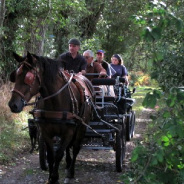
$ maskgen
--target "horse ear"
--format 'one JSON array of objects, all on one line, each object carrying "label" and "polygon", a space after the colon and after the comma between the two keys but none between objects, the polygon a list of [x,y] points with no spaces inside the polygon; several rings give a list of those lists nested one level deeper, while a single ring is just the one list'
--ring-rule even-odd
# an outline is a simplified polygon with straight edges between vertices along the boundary
[{"label": "horse ear", "polygon": [[32,57],[30,53],[28,51],[27,53],[27,57],[29,61],[32,61]]},{"label": "horse ear", "polygon": [[27,52],[27,57],[29,61],[30,62],[34,64],[36,64],[36,61],[40,58],[34,54],[29,54],[31,53]]},{"label": "horse ear", "polygon": [[35,60],[39,60],[39,56],[38,56],[34,54],[31,55],[35,58],[37,59]]},{"label": "horse ear", "polygon": [[17,62],[18,61],[20,63],[22,61],[23,57],[19,55],[14,52],[13,51],[13,55]]}]

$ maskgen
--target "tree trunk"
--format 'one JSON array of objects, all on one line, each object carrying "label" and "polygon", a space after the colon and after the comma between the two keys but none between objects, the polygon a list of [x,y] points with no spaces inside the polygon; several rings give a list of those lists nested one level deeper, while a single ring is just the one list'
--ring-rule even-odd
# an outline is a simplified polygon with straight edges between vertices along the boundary
[{"label": "tree trunk", "polygon": [[5,14],[5,0],[1,0],[0,3],[1,1],[0,6],[0,42],[3,34],[3,30],[2,27],[3,29],[3,25]]},{"label": "tree trunk", "polygon": [[47,26],[43,24],[43,18],[38,18],[35,24],[37,25],[35,26],[34,27],[31,23],[30,25],[27,29],[27,33],[30,34],[30,38],[28,40],[25,44],[25,54],[26,54],[28,50],[31,53],[33,53],[37,55],[43,55],[43,51],[45,35],[47,28]]}]

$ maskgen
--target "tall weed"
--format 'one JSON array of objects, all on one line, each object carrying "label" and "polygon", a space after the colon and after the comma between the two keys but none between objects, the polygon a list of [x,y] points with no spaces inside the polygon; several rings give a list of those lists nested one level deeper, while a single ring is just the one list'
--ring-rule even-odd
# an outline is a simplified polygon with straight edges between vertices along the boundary
[{"label": "tall weed", "polygon": [[29,145],[28,140],[28,133],[27,128],[25,131],[21,130],[28,126],[27,125],[27,120],[30,116],[27,109],[19,114],[11,113],[10,109],[8,106],[8,101],[10,100],[11,94],[11,90],[13,86],[10,82],[6,82],[6,83],[1,85],[0,92],[0,97],[1,95],[0,102],[0,151],[0,164],[6,163],[11,161],[11,158],[19,152],[23,150],[27,149],[28,145]]}]

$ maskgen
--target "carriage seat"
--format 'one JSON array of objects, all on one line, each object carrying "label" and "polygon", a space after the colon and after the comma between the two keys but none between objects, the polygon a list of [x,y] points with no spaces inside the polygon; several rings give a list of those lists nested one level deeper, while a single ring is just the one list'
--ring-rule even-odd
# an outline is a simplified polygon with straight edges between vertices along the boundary
[{"label": "carriage seat", "polygon": [[[116,80],[114,79],[103,79],[95,78],[91,81],[96,93],[96,102],[103,102],[101,103],[108,102],[114,102],[115,100],[115,94],[114,96],[110,96],[112,95],[112,91],[109,91],[114,89],[108,87],[116,84]],[[103,88],[104,85],[104,87],[106,86],[107,88]],[[114,94],[114,91],[113,92]]]},{"label": "carriage seat", "polygon": [[93,78],[95,79],[91,79],[93,80],[91,81],[93,85],[115,85],[116,84],[116,80],[115,79],[111,79],[103,78],[102,79],[98,78]]},{"label": "carriage seat", "polygon": [[104,102],[113,102],[117,99],[115,97],[111,96],[98,96],[97,94],[96,98],[96,102],[102,101],[102,97],[104,100]]}]

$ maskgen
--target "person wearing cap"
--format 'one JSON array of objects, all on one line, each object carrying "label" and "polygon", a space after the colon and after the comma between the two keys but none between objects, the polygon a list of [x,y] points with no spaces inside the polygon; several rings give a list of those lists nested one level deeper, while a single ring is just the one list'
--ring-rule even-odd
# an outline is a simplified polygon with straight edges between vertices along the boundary
[{"label": "person wearing cap", "polygon": [[112,76],[112,78],[116,78],[117,76],[124,77],[126,81],[127,85],[128,83],[128,73],[126,68],[123,64],[123,60],[121,56],[118,54],[114,54],[111,58],[111,62],[110,66],[113,68],[116,73]]},{"label": "person wearing cap", "polygon": [[69,46],[69,51],[60,55],[59,58],[61,61],[62,59],[64,69],[69,71],[69,72],[73,71],[75,73],[79,73],[80,71],[83,75],[84,74],[87,72],[85,71],[87,64],[87,62],[83,56],[79,54],[80,46],[81,44],[79,40],[75,38],[73,38],[68,41]]},{"label": "person wearing cap", "polygon": [[108,63],[104,60],[104,56],[105,52],[102,50],[97,50],[96,54],[96,58],[95,62],[97,62],[102,65],[102,66],[106,71],[109,76],[109,68]]},{"label": "person wearing cap", "polygon": [[98,62],[94,62],[94,55],[92,51],[91,50],[87,50],[85,51],[84,51],[83,55],[84,57],[87,61],[86,73],[88,74],[89,73],[97,73],[101,74],[99,76],[93,75],[86,75],[86,76],[90,81],[94,78],[100,77],[99,78],[108,76],[107,75],[106,71]]}]

